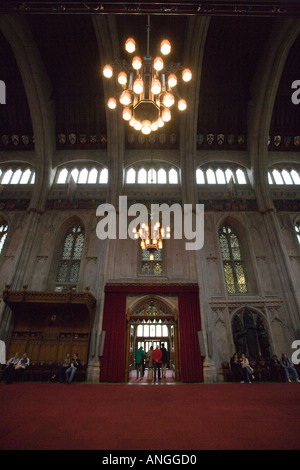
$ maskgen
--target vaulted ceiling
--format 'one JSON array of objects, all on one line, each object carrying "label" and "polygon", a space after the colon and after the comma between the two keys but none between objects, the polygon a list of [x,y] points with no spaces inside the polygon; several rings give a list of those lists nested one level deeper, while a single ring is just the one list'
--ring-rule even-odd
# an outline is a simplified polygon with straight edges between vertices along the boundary
[{"label": "vaulted ceiling", "polygon": [[[92,15],[35,14],[22,17],[28,25],[28,33],[36,44],[50,82],[51,96],[55,106],[55,137],[57,150],[72,144],[74,148],[105,148],[107,141],[107,120],[102,69],[104,60],[100,53]],[[200,84],[197,125],[197,148],[247,149],[248,105],[252,98],[251,87],[258,65],[277,19],[269,17],[211,16],[205,43]],[[7,85],[7,104],[0,107],[0,150],[32,149],[34,132],[26,93],[17,62],[11,47],[4,34],[0,33],[0,77]],[[291,102],[291,83],[299,78],[300,62],[300,36],[298,36],[288,55],[277,93],[270,128],[270,135],[295,136],[300,134],[300,109]],[[165,15],[150,15],[150,53],[154,56],[162,38],[168,38],[172,45],[171,61],[181,63],[193,69],[193,63],[186,63],[187,52],[193,48],[193,37],[189,37],[190,15]],[[146,33],[147,15],[109,15],[109,21],[115,34],[115,44],[119,44],[119,50],[109,53],[114,58],[124,59],[123,45],[128,36],[136,38],[141,56],[146,54]],[[62,143],[59,134],[67,135],[76,134],[76,143]],[[174,119],[166,132],[179,133],[180,121]],[[281,147],[285,150],[299,150],[300,146],[284,146],[282,139]],[[217,140],[218,134],[226,137],[221,147]],[[210,133],[215,136],[214,143],[209,143],[207,137]],[[29,136],[29,144],[22,141],[23,135]],[[18,144],[11,137],[15,135],[19,136]],[[272,139],[270,148],[277,149]],[[9,143],[1,137],[9,135]]]}]

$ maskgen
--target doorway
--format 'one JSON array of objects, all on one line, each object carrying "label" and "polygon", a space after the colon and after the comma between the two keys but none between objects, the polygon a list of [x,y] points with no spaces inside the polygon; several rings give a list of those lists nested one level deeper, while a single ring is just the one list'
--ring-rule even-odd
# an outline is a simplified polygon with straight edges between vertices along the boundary
[{"label": "doorway", "polygon": [[137,373],[135,359],[135,351],[142,346],[146,354],[152,345],[154,350],[157,346],[161,349],[162,343],[167,350],[168,356],[166,378],[162,379],[160,383],[174,383],[179,380],[180,375],[178,363],[178,342],[177,319],[177,311],[171,311],[159,301],[153,299],[146,302],[144,302],[132,311],[127,312],[126,371],[126,381],[132,383],[152,383],[154,379],[149,379],[150,371],[149,365],[146,360],[144,366],[144,376],[137,379]]}]

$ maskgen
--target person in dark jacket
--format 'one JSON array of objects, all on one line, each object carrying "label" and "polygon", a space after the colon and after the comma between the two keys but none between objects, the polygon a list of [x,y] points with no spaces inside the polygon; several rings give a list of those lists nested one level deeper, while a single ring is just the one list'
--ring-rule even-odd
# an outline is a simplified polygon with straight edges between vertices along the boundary
[{"label": "person in dark jacket", "polygon": [[234,353],[230,360],[231,371],[232,371],[234,381],[244,383],[244,379],[241,365],[238,354],[236,353]]},{"label": "person in dark jacket", "polygon": [[167,350],[164,345],[164,343],[161,344],[162,360],[162,378],[166,378],[166,372],[168,360],[168,354]]},{"label": "person in dark jacket", "polygon": [[271,359],[270,362],[270,372],[271,380],[277,382],[282,382],[282,372],[283,370],[277,357],[278,356],[274,354]]},{"label": "person in dark jacket", "polygon": [[286,379],[289,382],[291,382],[290,377],[290,372],[293,376],[293,378],[295,382],[300,382],[298,374],[292,362],[287,356],[287,355],[283,353],[281,358],[280,360],[280,364],[282,367],[285,373]]},{"label": "person in dark jacket", "polygon": [[61,362],[59,366],[54,375],[52,375],[51,380],[52,381],[56,379],[57,378],[59,382],[60,383],[64,382],[66,377],[66,371],[70,365],[71,360],[69,351],[67,352],[65,357]]},{"label": "person in dark jacket", "polygon": [[153,350],[152,355],[152,356],[154,371],[154,381],[156,381],[156,371],[158,374],[158,380],[161,380],[161,370],[162,356],[162,352],[159,348],[158,346]]}]

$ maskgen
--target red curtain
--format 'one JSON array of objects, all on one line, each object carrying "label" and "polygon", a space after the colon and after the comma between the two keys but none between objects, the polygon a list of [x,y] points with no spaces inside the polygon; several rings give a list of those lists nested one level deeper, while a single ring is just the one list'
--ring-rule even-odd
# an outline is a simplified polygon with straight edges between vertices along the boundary
[{"label": "red curtain", "polygon": [[145,286],[121,285],[107,285],[105,289],[105,299],[103,317],[103,325],[102,329],[106,332],[100,376],[100,381],[105,382],[123,382],[125,379],[125,363],[126,353],[125,349],[126,333],[126,296],[130,293],[162,294],[175,293],[178,295],[179,339],[179,356],[182,382],[203,382],[202,363],[197,332],[201,330],[201,326],[198,285],[174,286],[169,286],[149,285]]},{"label": "red curtain", "polygon": [[178,304],[179,314],[178,318],[179,322],[179,340],[181,380],[183,382],[202,382],[203,380],[202,359],[200,354],[200,350],[198,337],[198,333],[201,329],[199,298],[198,292],[178,292]]},{"label": "red curtain", "polygon": [[101,362],[100,377],[100,381],[105,382],[124,382],[125,378],[125,359],[126,355],[125,350],[126,322],[126,292],[106,292],[105,298],[103,318],[103,324],[102,328],[105,333],[105,339],[103,351],[103,356]]}]

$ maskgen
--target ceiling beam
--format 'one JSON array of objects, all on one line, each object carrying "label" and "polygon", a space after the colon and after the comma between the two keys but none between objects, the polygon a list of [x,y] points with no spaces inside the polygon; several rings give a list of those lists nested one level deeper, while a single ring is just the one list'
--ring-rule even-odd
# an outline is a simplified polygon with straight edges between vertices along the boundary
[{"label": "ceiling beam", "polygon": [[279,1],[265,0],[250,0],[232,1],[222,0],[218,1],[210,0],[187,1],[177,2],[175,1],[149,2],[130,1],[132,2],[116,1],[74,1],[70,0],[60,1],[23,1],[1,0],[0,13],[37,14],[102,14],[129,15],[191,15],[214,16],[227,16],[272,17],[276,18],[281,17],[300,17],[300,4],[299,0],[290,1],[286,0]]}]

